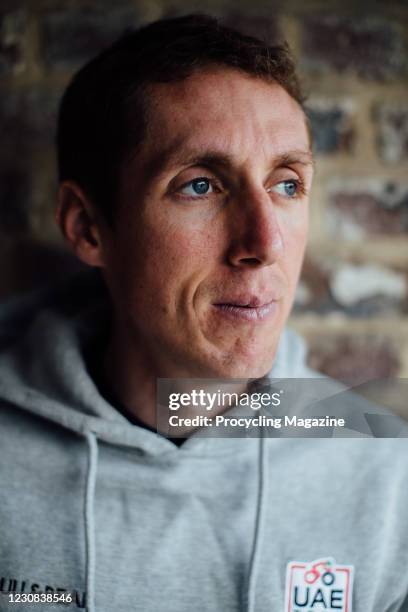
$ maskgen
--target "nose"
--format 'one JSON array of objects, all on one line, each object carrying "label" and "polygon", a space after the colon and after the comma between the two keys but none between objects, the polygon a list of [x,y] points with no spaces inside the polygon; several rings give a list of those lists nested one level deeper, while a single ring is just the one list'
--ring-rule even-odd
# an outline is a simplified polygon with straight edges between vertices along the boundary
[{"label": "nose", "polygon": [[228,263],[236,267],[246,266],[259,267],[273,264],[282,257],[284,250],[284,240],[278,217],[278,211],[269,194],[262,188],[251,188],[234,201],[229,213],[229,226],[230,236],[229,247],[227,255]]}]

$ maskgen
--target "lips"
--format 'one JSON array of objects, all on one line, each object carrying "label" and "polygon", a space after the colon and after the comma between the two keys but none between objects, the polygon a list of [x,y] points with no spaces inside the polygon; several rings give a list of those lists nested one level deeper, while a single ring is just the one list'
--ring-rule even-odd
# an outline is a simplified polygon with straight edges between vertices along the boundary
[{"label": "lips", "polygon": [[233,300],[226,300],[222,302],[215,304],[218,305],[227,305],[246,308],[257,308],[272,302],[274,300],[262,300],[259,298],[252,298],[248,300],[243,299]]},{"label": "lips", "polygon": [[257,294],[249,293],[236,295],[235,296],[231,295],[222,296],[214,305],[227,305],[239,307],[258,308],[276,301],[279,299],[277,297],[270,294],[268,295],[261,296]]},{"label": "lips", "polygon": [[270,298],[261,298],[257,296],[241,296],[237,298],[225,298],[221,301],[213,304],[214,307],[221,316],[243,321],[261,321],[269,318],[274,315],[277,309],[277,300]]}]

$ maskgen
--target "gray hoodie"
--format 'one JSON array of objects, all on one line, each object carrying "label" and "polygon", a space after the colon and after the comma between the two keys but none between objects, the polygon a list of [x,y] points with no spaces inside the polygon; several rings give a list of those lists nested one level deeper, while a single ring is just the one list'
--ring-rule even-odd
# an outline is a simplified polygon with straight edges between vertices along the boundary
[{"label": "gray hoodie", "polygon": [[[226,438],[191,436],[180,448],[165,437],[132,424],[101,396],[88,372],[85,357],[107,322],[109,306],[97,275],[86,274],[51,290],[3,305],[0,316],[0,611],[64,610],[50,603],[10,603],[10,593],[71,593],[73,601],[67,609],[103,612],[274,612],[340,610],[351,612],[394,612],[408,609],[408,443],[406,438],[373,438],[369,430],[356,433],[359,437],[292,437]],[[295,334],[285,330],[270,378],[310,378],[316,375],[304,366],[304,345]]]}]

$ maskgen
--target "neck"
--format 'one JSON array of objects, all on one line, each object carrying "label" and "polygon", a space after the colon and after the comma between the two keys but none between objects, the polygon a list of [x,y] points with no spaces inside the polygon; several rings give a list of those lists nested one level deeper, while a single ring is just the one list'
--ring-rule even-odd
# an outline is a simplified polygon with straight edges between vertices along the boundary
[{"label": "neck", "polygon": [[[171,363],[167,364],[165,360],[159,364],[144,345],[142,339],[138,341],[127,332],[123,332],[120,326],[114,324],[111,336],[103,360],[103,372],[105,382],[112,393],[128,411],[147,425],[166,435],[187,435],[196,429],[195,426],[180,428],[172,432],[169,426],[169,417],[176,414],[183,419],[199,415],[213,417],[231,407],[231,396],[226,400],[223,394],[230,393],[234,397],[244,392],[248,388],[245,380],[230,381],[201,378],[188,378],[188,371],[180,377],[180,373]],[[182,395],[191,399],[191,405],[181,405],[180,400]],[[166,379],[158,384],[157,379]]]}]

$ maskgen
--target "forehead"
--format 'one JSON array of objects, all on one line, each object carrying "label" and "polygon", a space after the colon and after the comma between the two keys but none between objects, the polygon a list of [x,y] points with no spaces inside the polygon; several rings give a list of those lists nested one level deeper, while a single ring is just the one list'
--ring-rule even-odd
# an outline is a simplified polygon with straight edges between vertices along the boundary
[{"label": "forehead", "polygon": [[285,155],[295,151],[308,151],[310,147],[304,112],[299,105],[279,84],[263,80],[232,69],[215,68],[210,70],[198,72],[180,82],[150,85],[147,93],[149,102],[148,108],[146,137],[139,151],[152,172],[181,164],[188,157],[194,158],[207,152],[219,154],[237,164],[268,162],[271,158]]}]

